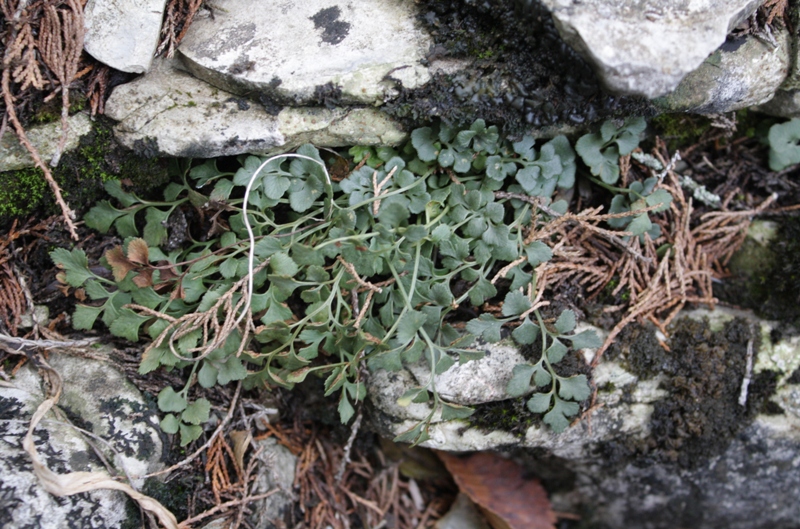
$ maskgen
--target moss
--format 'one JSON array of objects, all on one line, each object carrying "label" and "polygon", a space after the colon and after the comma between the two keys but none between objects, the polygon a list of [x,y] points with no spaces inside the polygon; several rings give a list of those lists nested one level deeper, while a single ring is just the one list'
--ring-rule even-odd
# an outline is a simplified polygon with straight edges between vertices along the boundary
[{"label": "moss", "polygon": [[[65,200],[79,215],[104,196],[103,182],[112,179],[128,180],[135,191],[144,192],[168,182],[167,165],[165,161],[145,159],[120,146],[114,141],[110,121],[99,117],[91,133],[81,138],[78,148],[63,155],[59,165],[53,171],[54,177],[61,187]],[[20,170],[0,173],[0,227],[8,226],[15,217],[22,217],[36,212],[44,215],[60,213],[40,169],[27,168]]]},{"label": "moss", "polygon": [[[202,486],[202,476],[183,475],[166,483],[156,478],[146,480],[141,492],[157,501],[176,516],[179,521],[188,518],[188,507],[192,491]],[[137,529],[146,526],[141,518],[141,511],[134,502],[129,500],[126,506],[126,520],[120,529]]]},{"label": "moss", "polygon": [[730,263],[734,276],[714,285],[714,293],[719,299],[752,309],[761,317],[792,325],[800,325],[800,216],[785,218],[780,224],[775,235],[765,246],[749,238]]},{"label": "moss", "polygon": [[748,426],[758,413],[775,412],[768,406],[769,398],[775,391],[777,376],[775,372],[763,371],[753,377],[746,406],[739,405],[738,401],[746,366],[747,344],[751,339],[758,350],[760,334],[753,332],[748,322],[742,319],[735,319],[727,323],[721,331],[712,332],[708,322],[685,318],[670,326],[670,352],[654,345],[646,330],[632,331],[622,338],[629,370],[644,378],[660,372],[665,378],[660,387],[670,394],[655,403],[650,425],[651,437],[645,440],[619,440],[603,445],[601,451],[609,462],[627,460],[634,454],[644,465],[650,458],[664,462],[671,462],[685,468],[693,468],[703,464],[725,450],[733,438]]},{"label": "moss", "polygon": [[669,113],[659,115],[651,120],[651,124],[654,128],[657,135],[667,141],[669,150],[673,150],[677,148],[695,144],[705,133],[711,129],[711,120],[704,116],[678,113],[676,114]]}]

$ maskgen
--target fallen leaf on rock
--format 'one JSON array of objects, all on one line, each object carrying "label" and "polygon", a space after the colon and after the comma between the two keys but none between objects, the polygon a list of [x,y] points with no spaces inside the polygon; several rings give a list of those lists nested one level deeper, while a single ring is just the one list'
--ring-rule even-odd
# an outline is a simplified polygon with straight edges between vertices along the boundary
[{"label": "fallen leaf on rock", "polygon": [[487,519],[494,529],[555,529],[556,516],[552,509],[546,492],[538,480],[523,478],[523,468],[514,462],[488,452],[481,452],[462,458],[442,452],[437,453],[452,475],[460,490],[482,509]]}]

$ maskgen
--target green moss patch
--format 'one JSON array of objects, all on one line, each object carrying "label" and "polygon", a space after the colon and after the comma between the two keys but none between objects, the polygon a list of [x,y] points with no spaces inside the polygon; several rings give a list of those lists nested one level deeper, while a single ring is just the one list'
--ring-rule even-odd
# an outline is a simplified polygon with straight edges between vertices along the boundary
[{"label": "green moss patch", "polygon": [[[71,207],[80,214],[104,196],[103,182],[113,179],[128,181],[137,191],[145,191],[163,185],[168,181],[167,166],[166,162],[141,157],[120,146],[114,141],[110,121],[100,118],[96,122],[92,132],[81,138],[78,149],[64,154],[58,167],[53,170],[54,177],[61,187],[65,199]],[[36,212],[41,216],[61,213],[40,170],[33,167],[16,171],[0,172],[0,228],[9,225],[14,218],[26,216]]]}]

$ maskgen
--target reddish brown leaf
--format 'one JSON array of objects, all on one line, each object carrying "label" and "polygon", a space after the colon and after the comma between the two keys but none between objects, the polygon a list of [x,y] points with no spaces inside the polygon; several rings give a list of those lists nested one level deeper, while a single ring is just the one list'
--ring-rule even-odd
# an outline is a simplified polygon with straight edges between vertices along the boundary
[{"label": "reddish brown leaf", "polygon": [[82,302],[86,300],[86,294],[84,289],[83,288],[79,288],[75,290],[74,295],[77,300]]},{"label": "reddish brown leaf", "polygon": [[144,269],[134,276],[132,280],[134,284],[140,288],[145,288],[153,285],[152,279],[153,269]]},{"label": "reddish brown leaf", "polygon": [[110,266],[111,266],[115,281],[120,282],[126,278],[128,272],[134,270],[135,266],[124,254],[122,248],[118,246],[106,251],[105,257]]},{"label": "reddish brown leaf", "polygon": [[131,262],[143,265],[148,265],[149,251],[146,240],[139,238],[130,241],[128,245],[128,258]]},{"label": "reddish brown leaf", "polygon": [[495,529],[506,526],[511,529],[555,529],[556,517],[552,509],[546,492],[537,479],[524,479],[522,467],[512,461],[487,452],[480,452],[464,458],[460,458],[443,452],[437,452],[459,487],[475,503],[485,510],[489,521]]}]

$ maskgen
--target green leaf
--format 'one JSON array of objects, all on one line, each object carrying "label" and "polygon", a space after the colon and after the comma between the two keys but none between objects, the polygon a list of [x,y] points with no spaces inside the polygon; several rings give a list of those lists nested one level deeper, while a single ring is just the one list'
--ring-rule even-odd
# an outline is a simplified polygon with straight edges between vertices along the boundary
[{"label": "green leaf", "polygon": [[591,395],[591,390],[586,376],[582,374],[566,378],[559,377],[559,396],[564,399],[577,401],[578,402],[585,400]]},{"label": "green leaf", "polygon": [[436,160],[437,156],[437,151],[434,144],[435,140],[432,131],[429,127],[424,127],[412,131],[411,136],[412,145],[416,150],[420,160],[427,162]]},{"label": "green leaf", "polygon": [[235,277],[237,273],[239,262],[236,258],[230,257],[221,263],[219,267],[220,273],[224,278],[229,279]]},{"label": "green leaf", "polygon": [[423,239],[429,234],[425,226],[419,225],[410,225],[406,230],[404,236],[409,242],[414,243],[418,242]]},{"label": "green leaf", "polygon": [[270,258],[270,263],[269,265],[274,275],[291,278],[295,276],[299,272],[299,268],[289,255],[283,252],[274,254]]},{"label": "green leaf", "polygon": [[232,355],[227,357],[224,361],[217,363],[218,374],[217,379],[218,383],[222,385],[229,383],[231,381],[236,381],[244,379],[247,375],[247,371],[241,359]]},{"label": "green leaf", "polygon": [[120,217],[126,214],[124,211],[117,210],[107,201],[101,201],[91,208],[89,212],[84,216],[84,220],[87,226],[102,233],[107,233],[110,229],[113,223]]},{"label": "green leaf", "polygon": [[548,360],[552,364],[560,362],[568,351],[568,349],[563,343],[556,339],[554,339],[553,342],[546,352]]},{"label": "green leaf", "polygon": [[340,418],[342,424],[347,424],[352,417],[355,413],[355,410],[348,400],[346,393],[343,390],[340,395],[338,410]]},{"label": "green leaf", "polygon": [[413,402],[419,403],[428,401],[430,397],[428,392],[425,388],[417,387],[406,390],[402,396],[397,399],[397,404],[402,407],[407,407]]},{"label": "green leaf", "polygon": [[397,202],[388,202],[384,201],[381,205],[378,215],[378,219],[389,228],[398,228],[405,220],[409,218],[410,214],[409,210],[401,204]]},{"label": "green leaf", "polygon": [[667,210],[672,202],[673,198],[671,194],[667,190],[662,188],[655,191],[653,193],[646,197],[646,202],[648,206],[653,206],[658,204],[660,206],[652,213],[659,213]]},{"label": "green leaf", "polygon": [[521,345],[529,345],[535,342],[539,335],[539,326],[533,323],[526,317],[524,322],[512,332],[512,336],[517,343]]},{"label": "green leaf", "polygon": [[209,361],[205,360],[203,364],[198,373],[198,383],[204,388],[210,388],[217,384],[217,379],[218,371]]},{"label": "green leaf", "polygon": [[417,445],[430,439],[428,432],[428,425],[424,422],[420,422],[413,427],[403,432],[392,440],[396,443],[410,443],[412,447]]},{"label": "green leaf", "polygon": [[201,426],[197,425],[188,425],[184,423],[180,423],[179,427],[181,435],[181,441],[180,446],[185,447],[193,441],[199,438],[203,430]]},{"label": "green leaf", "polygon": [[265,237],[265,238],[258,240],[254,248],[254,252],[257,257],[265,258],[269,257],[278,252],[284,251],[280,240],[274,237]]},{"label": "green leaf", "polygon": [[175,392],[173,388],[168,386],[158,394],[158,403],[159,409],[165,412],[182,412],[187,406],[187,402],[185,398],[179,394]]},{"label": "green leaf", "polygon": [[512,371],[512,375],[507,385],[506,390],[509,395],[513,397],[518,397],[523,395],[528,392],[530,388],[531,378],[536,369],[535,366],[527,364],[516,364]]},{"label": "green leaf", "polygon": [[551,383],[552,379],[551,373],[540,364],[536,366],[536,371],[534,374],[534,382],[537,387],[545,386]]},{"label": "green leaf", "polygon": [[142,324],[150,319],[150,316],[145,316],[138,314],[130,309],[125,308],[120,310],[118,315],[113,321],[109,327],[110,332],[114,335],[125,338],[130,341],[134,342],[138,341],[139,329]]},{"label": "green leaf", "polygon": [[472,408],[451,403],[442,402],[442,412],[441,417],[443,421],[455,420],[460,419],[464,419],[472,415],[476,411]]},{"label": "green leaf", "polygon": [[481,337],[486,341],[492,343],[497,342],[501,340],[501,330],[503,323],[503,321],[497,319],[490,314],[481,314],[479,318],[470,320],[467,324],[467,331],[476,336]]},{"label": "green leaf", "polygon": [[133,195],[124,191],[119,180],[109,180],[104,183],[104,188],[107,193],[118,200],[126,208],[131,206],[138,202],[138,199]]},{"label": "green leaf", "polygon": [[403,349],[402,346],[389,351],[381,352],[369,357],[368,362],[370,369],[384,369],[391,372],[395,372],[400,371],[403,367],[401,354]]},{"label": "green leaf", "polygon": [[575,328],[576,324],[576,316],[574,311],[568,309],[563,311],[562,311],[557,320],[555,326],[559,333],[564,334],[570,332]]},{"label": "green leaf", "polygon": [[543,417],[543,421],[551,427],[555,433],[561,433],[569,426],[569,422],[568,418],[577,414],[579,410],[579,405],[573,402],[567,402],[557,398],[556,397],[554,407]]},{"label": "green leaf", "polygon": [[438,375],[442,374],[450,369],[455,363],[454,359],[446,353],[442,353],[439,358],[435,365],[434,373]]},{"label": "green leaf", "polygon": [[74,249],[71,251],[61,248],[57,248],[49,254],[55,264],[64,270],[67,283],[73,287],[81,287],[85,281],[95,276],[89,271],[88,264],[88,260],[84,251],[79,249]]},{"label": "green leaf", "polygon": [[572,341],[572,347],[577,350],[587,348],[595,349],[601,346],[603,342],[593,330],[585,330],[572,336],[563,337]]},{"label": "green leaf", "polygon": [[531,303],[527,296],[518,291],[512,291],[507,294],[504,300],[502,308],[502,314],[505,316],[516,316],[521,314],[531,308]]},{"label": "green leaf", "polygon": [[396,337],[399,345],[403,346],[407,344],[416,337],[418,330],[423,326],[427,319],[427,316],[422,312],[410,310],[406,312],[401,316],[396,333]]},{"label": "green leaf", "polygon": [[167,230],[165,226],[171,211],[162,211],[154,207],[147,207],[145,215],[145,226],[143,232],[143,237],[149,246],[156,247],[161,245],[167,238]]},{"label": "green leaf", "polygon": [[97,307],[82,305],[78,305],[76,305],[76,309],[73,315],[73,320],[72,325],[75,330],[91,330],[97,318],[102,311],[102,307]]},{"label": "green leaf", "polygon": [[200,424],[208,421],[211,407],[209,400],[202,398],[189,404],[188,405],[181,415],[181,421],[191,424]]},{"label": "green leaf", "polygon": [[474,306],[480,306],[488,299],[490,299],[496,295],[497,291],[494,285],[482,276],[481,276],[469,291],[469,295],[470,303]]},{"label": "green leaf", "polygon": [[176,416],[170,413],[165,416],[160,422],[160,426],[163,432],[169,434],[176,434],[179,429],[180,421],[176,417]]},{"label": "green leaf", "polygon": [[774,171],[780,171],[792,165],[800,163],[800,120],[795,118],[787,122],[778,124],[771,125],[768,135],[768,141],[770,146],[769,159],[770,169]]},{"label": "green leaf", "polygon": [[647,213],[643,213],[633,218],[633,219],[625,230],[631,232],[635,236],[641,235],[648,231],[652,226],[652,224]]},{"label": "green leaf", "polygon": [[525,251],[528,258],[528,262],[535,267],[544,262],[549,261],[552,257],[552,250],[544,243],[539,241],[535,241],[525,248]]},{"label": "green leaf", "polygon": [[536,413],[543,413],[547,412],[550,407],[552,398],[552,393],[536,393],[527,402],[527,407],[531,412]]},{"label": "green leaf", "polygon": [[443,283],[436,283],[431,288],[431,293],[434,303],[442,307],[449,307],[454,302],[454,298],[449,286]]}]

